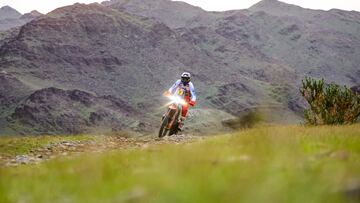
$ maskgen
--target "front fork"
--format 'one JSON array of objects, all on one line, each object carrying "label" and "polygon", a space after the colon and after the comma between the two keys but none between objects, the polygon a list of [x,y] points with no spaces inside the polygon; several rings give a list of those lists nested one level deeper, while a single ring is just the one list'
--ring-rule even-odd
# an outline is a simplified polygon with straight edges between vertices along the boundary
[{"label": "front fork", "polygon": [[174,108],[175,106],[174,105],[172,109],[170,106],[168,111],[167,115],[168,113],[168,119],[169,117],[170,121],[167,126],[168,127],[166,128],[170,130],[174,124],[176,120],[177,119],[179,114],[181,111],[181,106],[179,105],[180,106],[176,106],[176,108]]}]

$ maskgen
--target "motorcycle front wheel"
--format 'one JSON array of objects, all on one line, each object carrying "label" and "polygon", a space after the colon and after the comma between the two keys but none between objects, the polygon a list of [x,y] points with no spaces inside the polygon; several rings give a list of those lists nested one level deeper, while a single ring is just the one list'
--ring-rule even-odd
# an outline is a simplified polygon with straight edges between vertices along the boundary
[{"label": "motorcycle front wheel", "polygon": [[159,136],[159,138],[165,137],[167,134],[169,130],[170,129],[167,129],[168,124],[169,120],[168,114],[163,120],[162,124],[160,128],[158,136]]}]

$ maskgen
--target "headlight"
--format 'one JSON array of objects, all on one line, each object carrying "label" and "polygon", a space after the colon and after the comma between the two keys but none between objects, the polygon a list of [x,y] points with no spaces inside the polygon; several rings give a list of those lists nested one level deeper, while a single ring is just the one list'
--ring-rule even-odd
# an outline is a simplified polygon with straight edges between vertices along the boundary
[{"label": "headlight", "polygon": [[186,101],[179,97],[172,95],[168,96],[168,98],[173,102],[178,104],[185,105],[187,104]]}]

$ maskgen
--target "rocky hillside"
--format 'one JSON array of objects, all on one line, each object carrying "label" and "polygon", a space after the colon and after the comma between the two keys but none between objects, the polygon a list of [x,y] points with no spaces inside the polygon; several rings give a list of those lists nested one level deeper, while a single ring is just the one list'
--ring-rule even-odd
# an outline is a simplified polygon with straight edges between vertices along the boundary
[{"label": "rocky hillside", "polygon": [[137,115],[135,110],[123,101],[115,97],[109,96],[103,96],[99,97],[83,91],[77,90],[64,90],[53,88],[47,88],[36,91],[18,105],[9,118],[8,116],[9,128],[15,131],[20,131],[25,134],[78,134],[86,132],[121,130],[124,126],[128,127],[134,123],[134,119]]},{"label": "rocky hillside", "polygon": [[[0,71],[5,71],[24,85],[17,88],[21,92],[25,92],[23,99],[12,103],[13,107],[2,110],[2,128],[14,133],[77,133],[93,129],[112,128],[130,129],[145,125],[149,129],[155,129],[159,118],[164,110],[161,106],[166,103],[160,95],[177,79],[179,74],[186,70],[192,72],[199,97],[199,105],[192,115],[191,125],[209,128],[216,125],[214,120],[226,119],[254,108],[265,109],[268,115],[275,114],[278,119],[269,121],[278,122],[298,122],[304,104],[298,93],[298,88],[302,78],[306,75],[325,78],[331,81],[353,86],[360,83],[359,59],[360,47],[360,13],[336,10],[326,11],[318,11],[305,9],[273,0],[265,0],[247,10],[239,10],[223,12],[208,12],[184,3],[165,0],[113,0],[102,4],[77,4],[57,9],[26,24],[20,28],[2,33],[0,43]],[[90,107],[78,106],[78,101],[72,99],[72,91],[80,92],[95,101]],[[103,123],[91,123],[91,113],[107,112]],[[117,98],[121,104],[118,110],[107,106],[116,106],[105,98]],[[33,94],[47,95],[52,95],[45,100],[32,101]],[[73,123],[84,127],[74,131]],[[208,119],[210,111],[219,115]],[[33,108],[30,112],[26,112],[28,104]],[[108,122],[113,116],[116,122]],[[71,122],[65,121],[70,116]]]},{"label": "rocky hillside", "polygon": [[6,6],[1,8],[0,9],[0,31],[5,31],[10,29],[13,28],[21,26],[32,20],[37,18],[43,15],[37,11],[33,11],[29,13],[27,13],[23,15],[14,9],[8,6]]},{"label": "rocky hillside", "polygon": [[[360,83],[359,60],[357,54],[360,50],[360,34],[359,29],[360,13],[353,11],[344,11],[335,9],[328,11],[306,9],[274,0],[264,0],[248,9],[223,12],[205,12],[198,8],[187,5],[189,13],[184,12],[174,13],[158,12],[170,8],[176,9],[180,5],[185,6],[187,4],[165,0],[155,0],[153,6],[143,6],[144,0],[111,0],[110,6],[116,9],[123,10],[136,15],[140,15],[155,19],[166,24],[170,27],[177,28],[189,35],[193,35],[203,40],[208,52],[218,53],[221,47],[224,52],[220,55],[231,55],[229,60],[233,61],[235,56],[243,55],[243,51],[248,49],[274,60],[272,63],[282,64],[302,75],[307,74],[319,77],[325,77],[333,81],[350,85]],[[175,20],[179,15],[186,22],[193,22],[193,24],[179,25]],[[215,43],[221,43],[224,47],[216,46],[209,50],[208,42]],[[237,61],[237,65],[245,66],[246,62]],[[228,47],[239,43],[244,47]],[[229,42],[220,42],[223,38]],[[221,60],[227,59],[223,56]],[[258,64],[250,63],[256,66]]]}]

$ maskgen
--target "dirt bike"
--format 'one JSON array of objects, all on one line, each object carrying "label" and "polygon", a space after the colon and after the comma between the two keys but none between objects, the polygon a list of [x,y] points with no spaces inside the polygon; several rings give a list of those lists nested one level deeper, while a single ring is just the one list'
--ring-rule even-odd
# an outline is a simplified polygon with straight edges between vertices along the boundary
[{"label": "dirt bike", "polygon": [[168,95],[166,96],[169,100],[170,98],[170,103],[168,105],[168,109],[166,113],[163,117],[162,119],[162,123],[159,132],[159,138],[165,137],[168,133],[169,136],[177,134],[179,130],[178,128],[179,124],[179,117],[182,111],[182,106],[184,105],[188,105],[186,101],[179,96],[173,95]]}]

